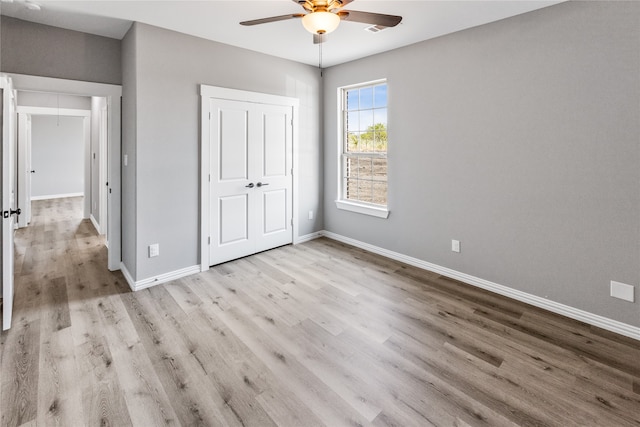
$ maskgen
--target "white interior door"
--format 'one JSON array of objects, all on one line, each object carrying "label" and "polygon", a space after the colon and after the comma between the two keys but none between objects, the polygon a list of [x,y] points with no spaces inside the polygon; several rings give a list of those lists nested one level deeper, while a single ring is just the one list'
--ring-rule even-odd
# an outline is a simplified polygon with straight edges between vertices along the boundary
[{"label": "white interior door", "polygon": [[4,331],[11,327],[14,292],[14,279],[13,272],[14,250],[13,244],[15,199],[13,190],[14,186],[14,167],[16,158],[13,141],[15,137],[15,107],[12,95],[13,90],[10,79],[2,76],[0,83],[2,90],[2,278],[3,314],[2,327]]},{"label": "white interior door", "polygon": [[210,152],[211,156],[210,209],[210,221],[211,239],[208,264],[214,265],[292,242],[292,140],[291,107],[230,100],[210,99]]}]

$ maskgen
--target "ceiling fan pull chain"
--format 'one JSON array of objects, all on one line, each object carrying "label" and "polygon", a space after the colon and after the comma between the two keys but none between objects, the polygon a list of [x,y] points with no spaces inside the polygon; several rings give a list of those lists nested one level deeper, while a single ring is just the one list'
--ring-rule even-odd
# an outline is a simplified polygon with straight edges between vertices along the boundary
[{"label": "ceiling fan pull chain", "polygon": [[323,76],[322,63],[322,43],[320,43],[318,44],[319,48],[319,64],[320,74],[321,78]]}]

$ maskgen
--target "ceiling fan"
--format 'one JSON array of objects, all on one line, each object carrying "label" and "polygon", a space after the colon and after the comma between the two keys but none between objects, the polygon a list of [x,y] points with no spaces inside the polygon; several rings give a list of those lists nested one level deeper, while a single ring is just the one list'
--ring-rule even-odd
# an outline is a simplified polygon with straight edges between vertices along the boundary
[{"label": "ceiling fan", "polygon": [[240,22],[241,25],[250,26],[279,21],[300,18],[305,29],[314,35],[314,44],[323,43],[325,40],[325,35],[335,30],[338,26],[341,20],[370,24],[376,26],[378,30],[388,27],[393,27],[400,23],[403,18],[400,16],[341,9],[355,0],[291,0],[303,7],[307,13],[290,14]]}]

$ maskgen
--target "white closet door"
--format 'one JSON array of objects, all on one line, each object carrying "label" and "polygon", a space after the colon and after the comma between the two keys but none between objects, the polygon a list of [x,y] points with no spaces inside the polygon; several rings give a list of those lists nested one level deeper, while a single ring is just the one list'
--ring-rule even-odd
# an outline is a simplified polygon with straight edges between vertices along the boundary
[{"label": "white closet door", "polygon": [[287,107],[258,104],[260,124],[260,134],[258,152],[260,161],[257,172],[257,208],[258,212],[255,253],[290,243],[292,239],[292,142],[291,109]]},{"label": "white closet door", "polygon": [[209,263],[213,265],[292,242],[292,191],[291,161],[292,153],[291,108],[238,101],[211,99],[210,112],[210,147],[212,172],[211,181],[210,229],[212,233]]}]

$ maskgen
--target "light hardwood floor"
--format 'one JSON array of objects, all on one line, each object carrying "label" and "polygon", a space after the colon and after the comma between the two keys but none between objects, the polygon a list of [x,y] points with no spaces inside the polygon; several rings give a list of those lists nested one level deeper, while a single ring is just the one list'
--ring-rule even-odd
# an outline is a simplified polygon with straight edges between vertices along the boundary
[{"label": "light hardwood floor", "polygon": [[16,297],[13,329],[1,334],[0,409],[2,426],[161,426],[322,426],[640,426],[640,343],[427,272],[325,239],[281,248],[215,267],[209,271],[135,293],[130,292],[121,274],[106,271],[106,249],[90,223],[81,219],[81,198],[34,202],[33,225],[16,233]]}]

